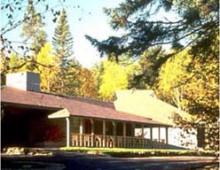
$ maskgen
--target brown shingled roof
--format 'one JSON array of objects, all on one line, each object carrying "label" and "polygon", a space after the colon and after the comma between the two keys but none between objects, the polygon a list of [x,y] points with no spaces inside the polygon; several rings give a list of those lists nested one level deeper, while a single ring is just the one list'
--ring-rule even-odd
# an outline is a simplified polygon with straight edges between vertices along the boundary
[{"label": "brown shingled roof", "polygon": [[115,109],[114,104],[113,102],[108,102],[95,99],[89,98],[80,97],[72,96],[67,96],[67,98],[79,101],[88,103],[98,105],[103,107],[112,108],[110,109]]},{"label": "brown shingled roof", "polygon": [[88,102],[77,100],[73,98],[72,99],[58,96],[50,94],[48,94],[37,92],[25,91],[5,86],[3,86],[1,92],[1,102],[7,104],[18,104],[32,107],[49,108],[55,108],[59,109],[65,108],[69,111],[71,115],[76,116],[94,118],[96,118],[114,120],[133,122],[149,124],[154,125],[162,125],[166,126],[165,124],[146,118],[122,112],[117,111],[112,108],[107,107],[103,107],[99,105]]}]

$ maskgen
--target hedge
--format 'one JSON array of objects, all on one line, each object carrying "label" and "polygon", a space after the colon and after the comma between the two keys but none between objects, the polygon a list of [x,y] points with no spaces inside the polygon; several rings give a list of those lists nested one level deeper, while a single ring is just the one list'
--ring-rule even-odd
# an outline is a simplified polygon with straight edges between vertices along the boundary
[{"label": "hedge", "polygon": [[101,155],[108,155],[114,157],[139,157],[158,156],[216,156],[214,151],[209,151],[189,150],[183,150],[163,149],[143,149],[123,148],[99,148],[79,147],[63,147],[59,150],[70,152],[76,152],[92,154]]}]

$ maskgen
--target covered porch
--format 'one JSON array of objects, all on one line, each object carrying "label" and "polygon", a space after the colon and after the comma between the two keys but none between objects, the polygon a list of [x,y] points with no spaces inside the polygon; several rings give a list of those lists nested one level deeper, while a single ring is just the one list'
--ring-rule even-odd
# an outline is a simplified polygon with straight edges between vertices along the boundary
[{"label": "covered porch", "polygon": [[57,95],[35,92],[18,90],[10,87],[6,87],[2,89],[1,113],[2,131],[3,141],[2,139],[3,146],[8,146],[53,147],[73,146],[78,147],[107,147],[152,148],[164,148],[168,142],[168,131],[169,125],[164,124],[145,117],[135,115],[115,110],[114,106],[109,106],[104,102],[92,100],[58,96]]},{"label": "covered porch", "polygon": [[[167,143],[168,145],[168,135],[169,137],[168,130],[169,126],[159,123],[149,119],[145,122],[141,121],[137,122],[129,120],[105,119],[91,117],[71,116],[67,109],[62,110],[48,116],[51,119],[66,119],[66,147],[72,146],[77,147],[105,147],[140,148],[164,148]],[[160,132],[163,130],[163,133]]]},{"label": "covered porch", "polygon": [[65,146],[65,120],[59,119],[53,120],[49,120],[47,116],[61,109],[53,108],[22,105],[6,103],[2,103],[1,108],[1,147],[44,147],[46,143],[50,143],[48,142],[49,136],[48,131],[53,130],[53,131],[58,129],[60,135],[52,138],[53,140],[59,137],[60,139],[53,142],[54,146]]}]

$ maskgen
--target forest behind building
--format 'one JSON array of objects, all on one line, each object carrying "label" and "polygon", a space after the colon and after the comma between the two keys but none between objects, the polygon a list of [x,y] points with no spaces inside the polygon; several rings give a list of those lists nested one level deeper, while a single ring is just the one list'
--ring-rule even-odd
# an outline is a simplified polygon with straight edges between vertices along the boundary
[{"label": "forest behind building", "polygon": [[[57,4],[59,8],[55,10],[51,7],[49,2],[41,0],[35,1],[29,0],[24,7],[24,1],[13,1],[1,2],[1,12],[8,20],[7,24],[1,26],[1,85],[5,85],[5,74],[10,73],[25,71],[40,73],[41,79],[41,91],[46,92],[67,95],[71,95],[107,101],[115,101],[115,91],[126,89],[137,89],[154,90],[158,98],[179,108],[193,115],[195,120],[191,123],[177,118],[177,125],[186,129],[202,127],[206,129],[205,137],[206,149],[218,149],[219,145],[219,52],[219,2],[216,0],[187,0],[183,1],[175,0],[140,0],[134,1],[130,0],[122,1],[116,8],[103,8],[103,15],[108,16],[108,21],[109,25],[113,30],[123,32],[120,36],[110,36],[103,41],[89,35],[85,35],[86,39],[99,51],[101,60],[90,68],[86,68],[75,58],[73,49],[74,43],[74,38],[70,30],[68,15],[64,6],[65,0]],[[49,20],[56,24],[52,37],[52,43],[47,39],[48,33],[45,29],[45,12],[49,12],[53,15]],[[18,27],[23,27],[18,40],[22,39],[21,43],[15,47],[12,42],[6,35],[11,33]],[[178,17],[172,20],[155,17],[162,12],[165,14],[174,13]],[[44,11],[38,9],[41,2],[46,5]],[[22,18],[16,18],[17,11],[23,14]]]}]

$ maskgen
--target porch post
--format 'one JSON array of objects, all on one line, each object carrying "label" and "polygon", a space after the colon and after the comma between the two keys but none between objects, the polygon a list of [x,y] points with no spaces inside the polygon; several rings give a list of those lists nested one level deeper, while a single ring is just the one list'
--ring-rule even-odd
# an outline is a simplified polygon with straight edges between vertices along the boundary
[{"label": "porch post", "polygon": [[94,144],[94,120],[92,119],[90,119],[91,125],[91,145],[93,148]]},{"label": "porch post", "polygon": [[113,129],[113,137],[114,141],[112,145],[112,147],[114,147],[118,146],[118,143],[115,142],[117,141],[116,137],[117,139],[116,134],[117,136],[116,129],[116,122],[114,121],[112,121]]},{"label": "porch post", "polygon": [[144,138],[144,124],[142,124],[141,127],[141,137]]},{"label": "porch post", "polygon": [[158,129],[158,142],[161,142],[161,130],[159,126]]},{"label": "porch post", "polygon": [[126,147],[126,122],[123,122],[123,147]]},{"label": "porch post", "polygon": [[102,143],[103,141],[102,146],[105,147],[105,142],[106,128],[106,123],[104,119],[103,122],[103,139]]},{"label": "porch post", "polygon": [[83,118],[80,118],[80,124],[79,128],[80,136],[79,141],[80,139],[79,144],[80,142],[80,146],[83,146],[83,141],[82,143],[83,137]]},{"label": "porch post", "polygon": [[66,117],[66,147],[69,147],[70,145],[70,117]]},{"label": "porch post", "polygon": [[113,128],[113,135],[115,138],[116,134],[116,124],[113,120],[112,122]]},{"label": "porch post", "polygon": [[134,138],[135,134],[135,127],[136,127],[134,122],[133,124],[132,122],[132,135]]},{"label": "porch post", "polygon": [[153,138],[153,130],[151,126],[150,128],[150,139],[152,142]]},{"label": "porch post", "polygon": [[123,137],[126,137],[126,124],[127,123],[123,122]]},{"label": "porch post", "polygon": [[144,137],[144,124],[142,124],[141,127],[141,134],[142,132],[141,136],[142,140],[141,138],[141,147],[145,148],[144,147],[144,139],[143,141]]},{"label": "porch post", "polygon": [[136,141],[135,132],[136,124],[134,123],[132,123],[132,135],[133,139],[132,137],[131,147],[134,148],[136,147]]},{"label": "porch post", "polygon": [[91,135],[94,135],[94,120],[92,119],[90,119],[91,125]]},{"label": "porch post", "polygon": [[166,141],[165,141],[167,145],[169,140],[169,139],[168,135],[169,137],[168,131],[168,127],[165,127],[166,133]]}]

